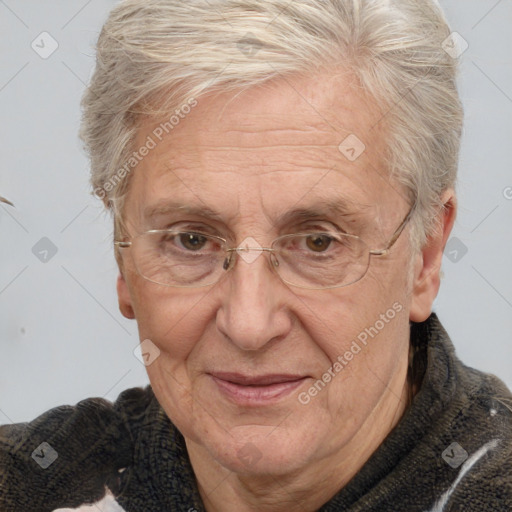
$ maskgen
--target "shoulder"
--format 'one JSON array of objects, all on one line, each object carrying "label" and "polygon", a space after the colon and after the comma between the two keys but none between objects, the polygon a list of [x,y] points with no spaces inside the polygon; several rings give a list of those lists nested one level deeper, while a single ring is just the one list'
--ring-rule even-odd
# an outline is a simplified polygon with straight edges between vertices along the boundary
[{"label": "shoulder", "polygon": [[143,420],[148,407],[155,399],[150,387],[134,388],[124,391],[114,403],[98,398],[89,398],[73,406],[62,406],[49,410],[31,422],[0,427],[0,485],[3,491],[0,495],[0,509],[4,512],[19,512],[28,510],[51,511],[60,507],[77,507],[85,503],[94,503],[104,498],[106,487],[115,488],[119,470],[130,464],[133,456],[134,431]]},{"label": "shoulder", "polygon": [[429,321],[415,327],[416,342],[421,354],[419,369],[424,373],[420,400],[414,414],[419,418],[427,417],[425,436],[421,446],[429,446],[426,453],[434,454],[425,458],[425,466],[432,476],[432,486],[438,496],[438,502],[431,512],[454,510],[480,511],[497,510],[512,510],[512,394],[503,382],[495,376],[466,366],[458,359],[454,346],[436,316],[432,315]]},{"label": "shoulder", "polygon": [[454,508],[445,510],[458,510],[457,505],[462,510],[493,510],[494,505],[503,510],[512,510],[512,394],[503,382],[495,376],[467,367],[460,363],[458,370],[461,387],[461,392],[452,417],[446,429],[451,443],[443,453],[444,461],[449,464],[456,475],[455,481],[446,493],[446,498],[451,497],[450,502]]}]

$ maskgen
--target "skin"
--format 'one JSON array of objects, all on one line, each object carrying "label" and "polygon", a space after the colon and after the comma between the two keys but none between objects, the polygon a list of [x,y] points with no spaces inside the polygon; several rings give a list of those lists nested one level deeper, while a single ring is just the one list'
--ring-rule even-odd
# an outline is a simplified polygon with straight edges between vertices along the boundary
[{"label": "skin", "polygon": [[[162,353],[147,369],[153,389],[164,410],[183,434],[207,511],[315,511],[341,489],[359,470],[401,418],[408,405],[409,322],[426,320],[439,287],[439,271],[443,249],[455,217],[455,197],[450,189],[442,196],[446,207],[440,215],[440,228],[420,251],[410,247],[408,226],[386,257],[372,257],[366,277],[347,287],[324,290],[307,290],[288,286],[272,271],[265,253],[250,263],[239,257],[235,266],[217,284],[203,288],[169,288],[146,281],[135,271],[129,248],[123,250],[118,290],[120,308],[125,317],[137,319],[141,340],[150,339]],[[253,88],[237,95],[203,96],[194,110],[140,162],[133,173],[123,216],[130,236],[148,229],[194,224],[208,227],[235,247],[249,236],[266,248],[278,235],[297,232],[305,227],[337,225],[361,237],[375,250],[384,246],[411,207],[403,190],[382,172],[386,130],[380,107],[363,95],[348,72],[313,77],[280,78],[263,87]],[[255,405],[235,403],[220,390],[210,373],[223,371],[253,376],[268,374],[296,374],[304,377],[297,389],[276,401]],[[403,309],[305,405],[298,400],[349,349],[353,340],[397,303]],[[350,209],[343,215],[324,215],[304,224],[299,218],[284,224],[277,218],[286,211],[341,197],[347,200]],[[153,220],[143,216],[148,207],[168,200],[217,211],[219,218],[177,210]],[[363,154],[352,163],[340,153],[337,145],[353,132],[367,145]],[[137,143],[143,144],[157,124],[153,118],[141,124]]]}]

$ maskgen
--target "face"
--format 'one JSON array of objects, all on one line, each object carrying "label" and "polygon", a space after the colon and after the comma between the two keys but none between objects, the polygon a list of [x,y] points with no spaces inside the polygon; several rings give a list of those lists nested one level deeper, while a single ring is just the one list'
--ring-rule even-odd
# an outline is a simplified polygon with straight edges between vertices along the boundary
[{"label": "face", "polygon": [[[122,274],[118,284],[121,309],[137,319],[141,340],[151,339],[161,354],[147,369],[153,390],[169,417],[181,431],[191,452],[238,473],[289,473],[336,457],[341,460],[375,449],[396,422],[405,406],[403,396],[407,367],[411,297],[410,267],[411,255],[406,229],[387,256],[371,258],[369,270],[361,280],[347,287],[319,290],[302,289],[285,284],[271,268],[268,253],[255,253],[256,258],[238,258],[234,266],[216,284],[200,288],[171,288],[149,282],[136,273],[129,249],[123,249]],[[180,228],[209,233],[225,238],[233,248],[251,236],[261,247],[269,247],[276,237],[293,233],[339,229],[362,237],[371,249],[382,249],[410,208],[403,189],[387,177],[383,163],[386,136],[379,107],[356,89],[349,75],[283,78],[235,96],[220,95],[201,98],[194,110],[143,158],[132,175],[124,213],[129,237],[150,229]],[[141,125],[136,145],[143,145],[159,124],[149,120]],[[367,147],[355,146],[355,152],[341,152],[338,145],[354,133]],[[336,211],[325,208],[330,203],[340,206]]]}]

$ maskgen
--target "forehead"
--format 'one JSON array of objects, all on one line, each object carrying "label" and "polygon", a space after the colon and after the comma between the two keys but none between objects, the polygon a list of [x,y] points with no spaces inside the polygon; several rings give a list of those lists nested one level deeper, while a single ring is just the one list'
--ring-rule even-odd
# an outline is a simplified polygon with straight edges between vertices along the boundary
[{"label": "forehead", "polygon": [[[138,131],[136,146],[143,146],[150,136],[156,145],[140,162],[133,173],[127,200],[127,211],[131,209],[143,214],[165,208],[165,203],[185,205],[236,217],[263,209],[268,216],[281,215],[289,208],[309,208],[308,202],[332,204],[338,200],[345,204],[363,207],[396,198],[396,186],[388,181],[384,167],[385,133],[382,113],[378,104],[363,93],[351,75],[341,72],[324,75],[280,78],[266,84],[237,93],[212,94],[198,99],[198,104],[171,129],[165,120],[146,119]],[[161,127],[167,125],[167,134]]]}]

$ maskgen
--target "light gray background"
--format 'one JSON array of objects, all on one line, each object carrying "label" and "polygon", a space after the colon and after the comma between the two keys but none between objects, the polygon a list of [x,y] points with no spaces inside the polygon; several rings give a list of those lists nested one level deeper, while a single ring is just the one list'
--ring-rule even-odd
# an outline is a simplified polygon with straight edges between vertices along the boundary
[{"label": "light gray background", "polygon": [[[93,68],[93,45],[106,14],[115,3],[111,0],[70,1],[0,0],[0,25],[1,35],[0,106],[2,117],[0,127],[0,194],[15,202],[16,209],[0,206],[0,423],[25,421],[58,404],[73,403],[90,396],[101,396],[113,400],[123,389],[148,383],[144,367],[132,354],[139,341],[135,323],[125,320],[118,311],[115,290],[116,267],[111,248],[111,223],[99,201],[89,195],[88,165],[77,136],[80,115],[79,100]],[[469,365],[497,374],[512,387],[512,54],[512,0],[443,0],[451,25],[470,45],[461,57],[462,69],[460,87],[466,113],[459,182],[460,209],[451,244],[458,253],[458,262],[444,257],[444,280],[435,308],[453,340],[462,359]],[[30,47],[44,30],[58,42],[59,48],[45,60]],[[46,263],[39,260],[32,250],[42,237],[48,237],[57,248],[57,254],[48,253]]]}]

